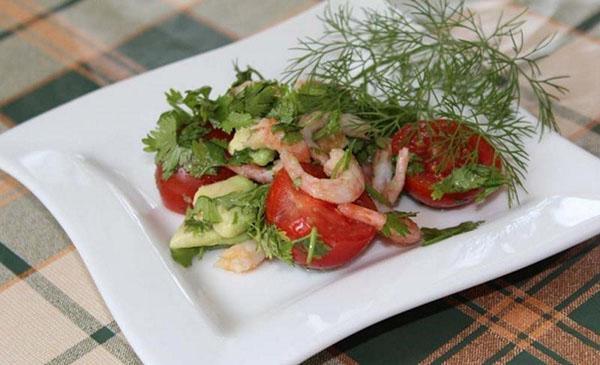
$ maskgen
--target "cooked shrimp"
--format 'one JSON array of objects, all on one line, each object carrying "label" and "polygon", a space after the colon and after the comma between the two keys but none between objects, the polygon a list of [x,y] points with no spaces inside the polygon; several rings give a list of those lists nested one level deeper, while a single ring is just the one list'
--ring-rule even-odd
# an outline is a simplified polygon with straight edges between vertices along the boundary
[{"label": "cooked shrimp", "polygon": [[267,168],[252,164],[247,164],[243,165],[236,166],[230,165],[226,167],[237,174],[262,184],[268,183],[272,182],[274,174],[273,169],[267,169]]},{"label": "cooked shrimp", "polygon": [[[280,155],[284,167],[291,178],[295,181],[299,181],[300,189],[315,198],[337,204],[348,203],[354,201],[363,193],[365,186],[364,178],[360,167],[357,161],[352,157],[349,163],[348,168],[335,178],[317,178],[305,172],[296,158],[290,152],[284,151]],[[326,163],[324,167],[326,173],[330,175],[333,168],[344,154],[343,150],[335,149],[330,152],[330,158]]]},{"label": "cooked shrimp", "polygon": [[283,142],[284,132],[281,131],[273,133],[272,128],[276,123],[276,119],[264,118],[258,123],[251,127],[251,135],[247,143],[247,147],[254,149],[268,148],[280,152],[287,151],[295,156],[300,162],[310,162],[310,152],[307,144],[303,141],[297,142],[293,144],[287,144]]},{"label": "cooked shrimp", "polygon": [[[375,227],[378,231],[382,230],[388,217],[384,214],[355,204],[340,204],[337,208],[340,213],[347,217]],[[407,217],[402,219],[408,229],[408,233],[405,235],[401,235],[392,230],[390,237],[386,237],[395,244],[402,246],[410,246],[417,243],[421,240],[421,231],[414,221]]]},{"label": "cooked shrimp", "polygon": [[349,143],[344,133],[340,132],[332,134],[320,139],[316,143],[313,139],[313,134],[318,130],[322,128],[327,124],[330,114],[319,111],[315,111],[300,118],[299,124],[303,127],[302,132],[303,137],[308,146],[311,147],[311,154],[312,158],[318,161],[322,161],[323,157],[326,156],[329,151],[335,148],[343,148]]},{"label": "cooked shrimp", "polygon": [[367,132],[369,129],[369,124],[362,119],[352,114],[345,113],[340,116],[340,124],[344,134],[351,137],[362,138],[366,138]]},{"label": "cooked shrimp", "polygon": [[381,149],[376,152],[373,162],[373,172],[374,170],[373,185],[374,189],[381,193],[391,204],[395,203],[403,188],[406,176],[406,172],[409,160],[409,152],[407,148],[403,148],[398,152],[395,170],[392,176],[391,149],[390,145],[385,149]]},{"label": "cooked shrimp", "polygon": [[249,240],[230,247],[223,252],[215,265],[220,268],[229,271],[240,273],[251,270],[258,266],[265,258],[263,251],[259,249],[255,241]]}]

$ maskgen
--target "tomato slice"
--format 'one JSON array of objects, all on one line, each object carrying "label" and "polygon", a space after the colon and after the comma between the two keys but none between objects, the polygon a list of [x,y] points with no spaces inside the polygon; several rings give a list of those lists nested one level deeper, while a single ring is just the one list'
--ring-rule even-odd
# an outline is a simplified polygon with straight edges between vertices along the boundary
[{"label": "tomato slice", "polygon": [[[199,187],[224,180],[236,174],[227,168],[218,167],[216,175],[204,175],[200,177],[195,177],[186,172],[184,168],[180,168],[165,181],[162,177],[162,167],[157,164],[155,172],[155,180],[164,205],[173,212],[184,214],[191,205],[193,197]],[[205,139],[219,139],[227,141],[231,140],[232,136],[218,129],[213,129],[204,136]]]},{"label": "tomato slice", "polygon": [[[356,257],[370,244],[377,232],[375,228],[355,220],[346,217],[337,211],[336,205],[312,197],[295,186],[285,170],[281,169],[276,175],[269,190],[266,201],[266,218],[268,222],[275,225],[293,240],[307,236],[315,226],[324,243],[330,247],[330,251],[321,258],[313,258],[310,264],[306,264],[306,251],[299,247],[294,247],[293,256],[295,262],[301,265],[318,269],[330,269],[346,264]],[[308,164],[302,164],[305,171],[316,177],[326,177],[320,166]],[[355,203],[375,210],[373,202],[364,192]]]},{"label": "tomato slice", "polygon": [[181,167],[166,180],[162,179],[162,167],[157,164],[155,172],[155,180],[164,205],[173,212],[184,214],[191,205],[193,197],[199,187],[224,180],[236,174],[227,168],[217,168],[217,175],[204,175],[198,178],[191,175]]},{"label": "tomato slice", "polygon": [[442,120],[428,122],[422,121],[405,125],[392,138],[392,150],[395,155],[401,148],[406,146],[410,152],[419,157],[423,164],[423,171],[412,175],[407,174],[405,185],[405,190],[415,199],[426,205],[437,208],[452,208],[470,204],[475,200],[481,189],[474,189],[466,192],[445,194],[441,199],[435,200],[431,197],[432,191],[432,185],[442,180],[449,175],[453,169],[463,166],[467,161],[467,157],[475,151],[477,152],[477,163],[489,166],[501,167],[501,163],[494,148],[482,137],[474,133],[463,141],[458,156],[464,156],[455,159],[453,163],[446,163],[442,166],[444,155],[443,146],[448,137],[456,132],[458,128],[468,129],[455,122]]}]

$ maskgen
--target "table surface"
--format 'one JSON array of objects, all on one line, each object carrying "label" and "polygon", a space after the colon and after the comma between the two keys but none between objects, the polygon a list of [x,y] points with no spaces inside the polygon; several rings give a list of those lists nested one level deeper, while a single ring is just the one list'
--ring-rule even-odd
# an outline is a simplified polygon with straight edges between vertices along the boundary
[{"label": "table surface", "polygon": [[[265,29],[315,5],[315,0],[202,0],[0,0],[0,133],[52,108],[98,88],[174,61],[207,51]],[[393,317],[357,333],[307,360],[308,364],[451,363],[600,363],[600,235],[564,252],[517,272]],[[52,216],[36,198],[13,178],[0,171],[0,364],[56,363],[129,364],[140,362],[107,309],[72,243]],[[551,54],[541,62],[542,70],[551,74],[571,74],[564,84],[571,90],[555,107],[562,135],[597,156],[600,152],[600,2],[596,0],[547,1],[543,0],[514,1],[497,0],[474,3],[483,14],[501,9],[512,14],[527,6],[526,39],[535,39],[550,33],[558,34]],[[523,105],[535,114],[526,99]]]}]

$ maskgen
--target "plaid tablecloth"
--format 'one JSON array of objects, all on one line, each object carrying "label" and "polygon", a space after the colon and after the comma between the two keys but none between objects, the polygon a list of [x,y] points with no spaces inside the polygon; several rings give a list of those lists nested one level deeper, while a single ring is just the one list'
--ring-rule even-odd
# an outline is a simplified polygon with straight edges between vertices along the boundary
[{"label": "plaid tablecloth", "polygon": [[[314,5],[314,0],[278,1],[274,0],[0,0],[0,133],[56,106],[89,92],[156,67],[221,46],[269,27]],[[596,237],[569,250],[518,272],[385,320],[348,338],[306,361],[311,364],[465,363],[555,363],[600,364],[600,237]],[[71,241],[41,203],[19,183],[0,171],[0,364],[68,363],[129,364],[140,362],[112,318]],[[557,40],[549,57],[542,62],[542,69],[552,74],[571,74],[565,84],[572,92],[555,106],[563,135],[595,155],[600,155],[600,2],[596,0],[547,1],[543,0],[513,1],[477,1],[476,6],[483,14],[501,8],[509,15],[531,6],[526,25],[528,39],[537,39],[550,32],[557,32]]]}]

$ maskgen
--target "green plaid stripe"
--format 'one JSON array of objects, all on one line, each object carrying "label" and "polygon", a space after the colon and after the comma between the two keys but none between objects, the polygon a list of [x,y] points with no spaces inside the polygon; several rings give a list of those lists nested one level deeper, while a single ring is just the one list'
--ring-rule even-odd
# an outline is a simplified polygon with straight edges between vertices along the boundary
[{"label": "green plaid stripe", "polygon": [[[140,0],[0,0],[0,69],[6,70],[0,90],[0,133],[39,114],[93,90],[145,71],[228,43],[269,27],[315,4],[317,0],[265,1],[204,0],[200,1]],[[365,329],[307,360],[307,364],[470,363],[580,363],[585,364],[600,363],[600,237],[596,237],[569,250],[515,273],[399,315]],[[68,277],[84,269],[72,244],[50,214],[23,186],[6,174],[0,172],[0,298],[11,311],[0,324],[0,363],[140,363],[103,305],[91,281],[75,282]],[[558,46],[543,64],[543,68],[573,67],[572,96],[555,106],[563,134],[578,144],[600,157],[600,109],[591,101],[598,99],[600,90],[584,83],[600,79],[595,60],[600,59],[600,4],[592,0],[562,1],[549,8],[543,0],[504,2],[506,12],[518,11],[525,5],[532,9],[532,19],[545,21],[544,27],[563,35]],[[11,322],[11,316],[27,318],[26,313],[37,313],[38,319],[31,329],[24,329]],[[36,340],[29,353],[10,338],[22,335]],[[574,57],[575,67],[564,62],[572,54],[590,57]],[[61,338],[54,341],[49,334],[56,327]],[[535,112],[535,106],[525,103],[526,107]]]}]

